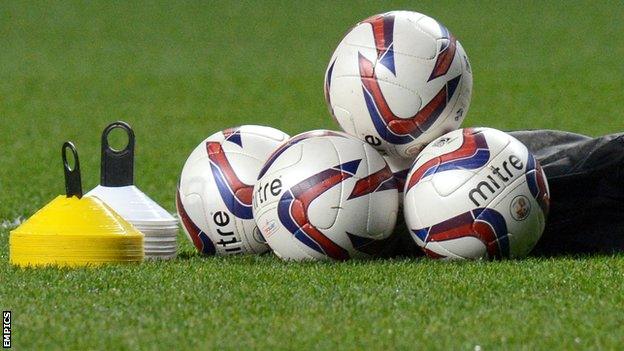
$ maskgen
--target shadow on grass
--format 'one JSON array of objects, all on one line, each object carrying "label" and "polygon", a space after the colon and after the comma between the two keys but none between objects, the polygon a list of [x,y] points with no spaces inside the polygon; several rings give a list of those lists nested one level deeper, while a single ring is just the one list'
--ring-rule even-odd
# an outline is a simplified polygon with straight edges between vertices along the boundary
[{"label": "shadow on grass", "polygon": [[609,252],[605,251],[597,252],[565,252],[557,253],[553,252],[547,253],[539,253],[531,254],[527,257],[533,258],[544,259],[557,259],[580,260],[584,260],[596,258],[624,258],[624,251],[613,250]]},{"label": "shadow on grass", "polygon": [[[270,251],[259,255],[214,256],[206,256],[194,251],[184,250],[178,253],[178,257],[175,260],[187,261],[192,260],[200,260],[221,261],[231,263],[246,265],[251,265],[269,262],[271,261],[287,265],[294,264],[332,264],[349,262],[349,264],[365,264],[391,262],[411,262],[416,263],[424,261],[433,261],[448,262],[450,261],[434,260],[430,259],[423,255],[421,251],[417,249],[409,252],[403,251],[398,254],[393,254],[385,253],[381,256],[373,257],[351,259],[344,262],[329,261],[282,261]],[[612,258],[624,257],[624,252],[614,250],[611,252],[572,252],[550,253],[546,254],[542,253],[535,253],[523,258],[480,260],[482,262],[498,262],[507,261],[520,262],[527,259],[566,260],[584,260],[596,258]],[[469,263],[475,261],[465,260]]]}]

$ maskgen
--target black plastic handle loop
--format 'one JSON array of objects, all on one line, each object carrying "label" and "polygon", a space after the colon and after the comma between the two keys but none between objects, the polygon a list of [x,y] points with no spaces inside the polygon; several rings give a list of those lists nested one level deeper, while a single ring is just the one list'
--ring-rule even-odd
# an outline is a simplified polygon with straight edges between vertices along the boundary
[{"label": "black plastic handle loop", "polygon": [[[64,168],[65,181],[66,195],[68,198],[74,196],[81,198],[83,195],[81,181],[80,164],[77,151],[73,143],[67,140],[62,147],[62,156]],[[67,153],[67,149],[71,150],[74,161],[74,165],[73,170],[68,162]]]},{"label": "black plastic handle loop", "polygon": [[[134,132],[130,126],[126,122],[118,121],[107,126],[102,133],[101,150],[101,176],[100,185],[110,187],[120,187],[134,185],[134,155],[135,137]],[[118,128],[122,129],[128,134],[128,143],[123,150],[116,150],[111,147],[108,140],[110,132]]]}]

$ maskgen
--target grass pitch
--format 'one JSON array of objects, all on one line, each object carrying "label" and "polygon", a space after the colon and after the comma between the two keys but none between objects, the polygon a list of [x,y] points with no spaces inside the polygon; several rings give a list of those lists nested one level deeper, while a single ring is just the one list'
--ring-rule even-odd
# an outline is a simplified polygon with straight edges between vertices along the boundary
[{"label": "grass pitch", "polygon": [[105,124],[121,118],[132,124],[137,134],[136,185],[173,212],[175,184],[185,158],[198,142],[213,132],[236,124],[269,124],[292,134],[315,128],[336,128],[324,107],[322,88],[324,68],[336,44],[347,29],[363,17],[393,9],[408,9],[426,13],[444,22],[463,44],[471,60],[475,80],[473,102],[464,126],[486,125],[502,129],[557,128],[595,135],[624,130],[621,112],[624,70],[621,59],[624,55],[624,5],[618,2],[495,2],[471,3],[428,1],[416,3],[246,2],[3,2],[0,6],[0,141],[2,148],[0,179],[0,308],[13,310],[13,344],[16,349],[83,349],[87,348],[146,349],[200,348],[441,349],[618,349],[624,347],[624,256],[533,258],[518,261],[446,263],[412,259],[361,262],[288,264],[271,257],[206,258],[197,256],[181,235],[181,256],[177,261],[90,269],[16,269],[8,266],[8,224],[19,216],[27,217],[64,190],[59,152],[62,141],[72,139],[80,151],[85,191],[96,185],[99,178],[99,135]]}]

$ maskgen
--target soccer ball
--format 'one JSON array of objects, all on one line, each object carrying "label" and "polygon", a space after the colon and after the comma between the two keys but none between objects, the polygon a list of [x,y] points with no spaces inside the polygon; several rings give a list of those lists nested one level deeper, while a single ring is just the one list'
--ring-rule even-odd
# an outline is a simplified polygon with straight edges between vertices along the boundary
[{"label": "soccer ball", "polygon": [[469,128],[451,132],[435,140],[422,151],[409,172],[405,189],[404,216],[412,237],[428,256],[435,258],[466,259],[491,258],[513,258],[526,256],[538,241],[544,229],[549,206],[549,190],[545,175],[539,163],[521,142],[504,132],[488,128]]},{"label": "soccer ball", "polygon": [[250,125],[245,125],[215,133],[200,143],[193,151],[186,161],[180,177],[176,199],[176,208],[186,234],[199,252],[208,255],[214,254],[223,255],[242,253],[262,253],[269,249],[255,224],[252,209],[252,190],[261,167],[272,152],[282,143],[287,140],[289,136],[278,130],[269,127]]},{"label": "soccer ball", "polygon": [[327,259],[340,260],[379,254],[390,241],[398,209],[397,189],[393,175],[382,156],[367,144],[344,133],[328,131],[312,131],[295,136],[273,153],[261,171],[253,193],[253,213],[260,231],[277,256],[286,260],[322,260]]},{"label": "soccer ball", "polygon": [[466,115],[470,103],[472,87],[472,74],[467,56],[461,44],[442,24],[423,14],[406,11],[395,11],[373,16],[359,23],[346,34],[331,57],[325,76],[325,98],[331,113],[345,131],[367,142],[377,149],[390,155],[408,158],[416,156],[422,148],[432,140],[447,132],[458,128]]}]

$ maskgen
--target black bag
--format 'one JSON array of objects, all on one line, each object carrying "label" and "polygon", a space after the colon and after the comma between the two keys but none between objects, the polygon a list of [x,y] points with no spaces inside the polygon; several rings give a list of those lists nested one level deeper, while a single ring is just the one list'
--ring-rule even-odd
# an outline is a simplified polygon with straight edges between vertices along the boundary
[{"label": "black bag", "polygon": [[536,255],[611,253],[624,250],[624,134],[617,134],[596,138],[566,132],[546,130],[518,131],[509,133],[526,145],[540,162],[547,176],[551,194],[551,205],[545,232],[532,253]]}]

